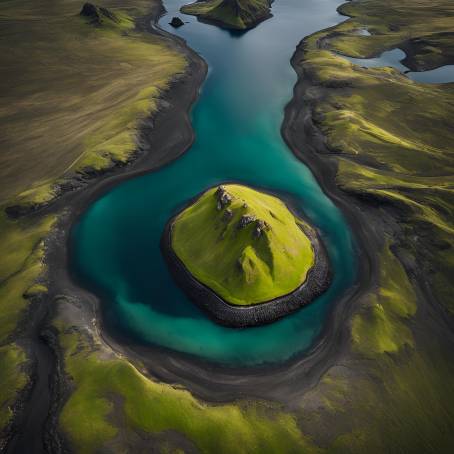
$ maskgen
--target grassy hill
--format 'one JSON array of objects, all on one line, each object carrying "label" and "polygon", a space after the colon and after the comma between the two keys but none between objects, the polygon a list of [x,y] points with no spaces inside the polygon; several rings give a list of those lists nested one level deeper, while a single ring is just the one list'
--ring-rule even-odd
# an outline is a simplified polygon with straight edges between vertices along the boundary
[{"label": "grassy hill", "polygon": [[186,5],[181,8],[181,12],[188,14],[197,16],[204,20],[219,23],[227,28],[240,29],[246,29],[251,28],[271,16],[270,9],[271,2],[268,0],[210,0],[203,2],[197,2]]},{"label": "grassy hill", "polygon": [[257,304],[290,293],[302,284],[314,262],[314,252],[310,241],[301,228],[305,223],[293,215],[281,200],[275,197],[240,185],[228,185],[208,190],[192,205],[177,216],[172,228],[172,247],[177,255],[196,278],[212,289],[225,300],[236,305]]}]

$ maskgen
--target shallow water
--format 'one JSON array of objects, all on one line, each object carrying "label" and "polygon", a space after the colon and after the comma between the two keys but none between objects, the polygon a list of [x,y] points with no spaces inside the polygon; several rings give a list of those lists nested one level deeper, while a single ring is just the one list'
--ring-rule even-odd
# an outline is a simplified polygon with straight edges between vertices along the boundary
[{"label": "shallow water", "polygon": [[384,52],[376,58],[364,59],[342,56],[354,64],[369,68],[390,66],[406,74],[407,77],[417,82],[424,83],[449,83],[454,82],[454,65],[448,65],[427,71],[415,72],[411,71],[404,65],[401,62],[406,56],[405,52],[398,48]]},{"label": "shallow water", "polygon": [[[164,347],[230,365],[246,365],[282,361],[310,347],[322,328],[330,306],[354,282],[356,270],[355,253],[350,231],[341,213],[325,195],[306,166],[294,157],[283,141],[280,132],[284,106],[291,98],[296,76],[289,63],[295,47],[304,36],[343,20],[336,12],[339,0],[278,0],[273,5],[274,17],[246,33],[232,33],[214,26],[200,23],[193,17],[181,15],[177,12],[183,1],[173,0],[164,2],[169,14],[161,20],[161,26],[185,38],[190,46],[206,59],[210,68],[209,75],[192,115],[196,136],[196,142],[184,156],[158,171],[124,182],[91,205],[73,231],[72,269],[87,287],[102,297],[105,320],[110,329],[146,344]],[[228,180],[233,180],[268,189],[290,198],[320,230],[326,243],[334,272],[334,279],[329,291],[309,306],[271,325],[246,329],[225,328],[212,322],[174,285],[160,252],[159,242],[165,223],[188,200],[208,187]],[[173,15],[180,15],[189,23],[176,30],[167,25]]]}]

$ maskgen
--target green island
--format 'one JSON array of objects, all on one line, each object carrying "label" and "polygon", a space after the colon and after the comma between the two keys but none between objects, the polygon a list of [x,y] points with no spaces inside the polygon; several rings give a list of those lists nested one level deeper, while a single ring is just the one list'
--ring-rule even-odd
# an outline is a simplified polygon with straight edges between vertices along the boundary
[{"label": "green island", "polygon": [[271,17],[270,9],[271,5],[271,0],[208,0],[206,1],[199,1],[183,6],[180,10],[182,13],[196,16],[201,20],[214,23],[226,28],[243,30],[251,28],[255,26],[259,23]]},{"label": "green island", "polygon": [[310,240],[303,231],[308,228],[307,224],[292,214],[282,201],[275,197],[244,186],[231,184],[210,189],[176,217],[172,223],[171,234],[171,242],[173,250],[195,278],[213,290],[227,302],[234,305],[245,305],[258,304],[292,292],[304,282],[314,262],[314,252]]}]

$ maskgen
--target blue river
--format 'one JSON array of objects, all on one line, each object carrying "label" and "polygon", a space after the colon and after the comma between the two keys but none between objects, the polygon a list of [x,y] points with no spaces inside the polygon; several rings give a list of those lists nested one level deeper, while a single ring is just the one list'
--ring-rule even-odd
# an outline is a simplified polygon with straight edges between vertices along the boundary
[{"label": "blue river", "polygon": [[[181,158],[157,171],[123,182],[91,205],[72,231],[73,250],[71,266],[79,281],[101,298],[104,322],[110,331],[146,345],[162,347],[226,365],[239,366],[283,361],[310,348],[321,331],[330,308],[355,281],[357,255],[350,230],[341,212],[324,193],[307,167],[293,155],[284,142],[280,133],[284,108],[291,98],[296,75],[290,65],[290,59],[299,41],[305,36],[345,19],[335,13],[340,0],[280,0],[273,3],[273,17],[246,33],[236,33],[198,22],[194,17],[181,15],[178,11],[183,1],[170,0],[165,3],[168,14],[161,19],[161,27],[179,35],[208,62],[210,72],[192,112],[192,122],[196,135],[195,143]],[[159,242],[165,223],[190,199],[210,186],[233,180],[278,193],[298,206],[319,230],[327,247],[334,275],[332,284],[327,292],[310,305],[294,314],[267,326],[244,329],[225,328],[213,322],[191,302],[173,282],[160,251]],[[188,22],[176,31],[167,24],[175,14]]]}]

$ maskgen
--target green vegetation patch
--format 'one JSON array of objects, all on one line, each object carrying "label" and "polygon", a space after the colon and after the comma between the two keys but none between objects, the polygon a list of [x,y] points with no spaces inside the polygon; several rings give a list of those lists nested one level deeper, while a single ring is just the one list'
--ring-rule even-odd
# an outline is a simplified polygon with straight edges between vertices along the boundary
[{"label": "green vegetation patch", "polygon": [[381,257],[381,267],[380,286],[377,293],[370,295],[370,304],[354,316],[352,322],[352,337],[354,350],[368,357],[374,357],[378,354],[399,352],[404,346],[414,347],[413,336],[410,329],[403,322],[414,315],[416,311],[416,298],[414,291],[402,266],[387,246]]},{"label": "green vegetation patch", "polygon": [[12,408],[19,392],[31,378],[23,366],[27,356],[12,340],[21,335],[20,327],[32,299],[47,293],[44,258],[45,250],[44,239],[54,225],[56,216],[9,219],[4,212],[5,207],[16,204],[31,205],[46,203],[58,196],[60,184],[73,177],[87,176],[130,160],[136,148],[138,125],[143,118],[157,111],[159,99],[175,77],[184,72],[187,62],[162,38],[139,32],[135,27],[134,18],[149,11],[150,3],[146,0],[103,0],[91,15],[79,15],[84,2],[76,0],[50,2],[43,0],[2,0],[0,15],[0,51],[2,55],[0,123],[0,252],[2,258],[0,262],[0,434],[13,417]]},{"label": "green vegetation patch", "polygon": [[[341,13],[352,17],[354,19],[335,28],[340,34],[332,43],[333,48],[341,52],[354,57],[367,58],[380,53],[384,50],[396,47],[402,47],[409,55],[405,62],[413,69],[417,68],[430,69],[454,61],[454,41],[452,37],[454,10],[454,3],[449,0],[362,0],[343,4],[339,9]],[[361,28],[366,28],[373,36],[359,36],[341,32],[353,24],[359,24]]]},{"label": "green vegetation patch", "polygon": [[[75,448],[76,452],[89,453],[108,447],[107,451],[116,452],[129,451],[122,443],[137,432],[142,440],[149,434],[163,433],[169,430],[179,432],[202,453],[249,453],[277,452],[282,453],[319,452],[301,433],[294,416],[284,412],[278,405],[244,401],[236,403],[217,405],[206,404],[192,396],[188,391],[152,381],[126,360],[115,355],[106,349],[93,331],[77,328],[60,318],[55,323],[59,331],[59,337],[64,353],[66,371],[72,379],[73,392],[63,408],[60,418],[61,427]],[[63,301],[60,311],[63,317],[74,310]]]},{"label": "green vegetation patch", "polygon": [[[17,332],[18,325],[29,307],[31,299],[48,291],[43,279],[46,268],[43,259],[45,249],[44,239],[51,229],[55,222],[55,216],[50,216],[37,220],[30,221],[26,219],[14,220],[8,219],[2,209],[0,215],[0,249],[2,256],[0,263],[0,433],[11,421],[13,417],[13,407],[19,393],[30,380],[29,374],[23,367],[26,361],[26,354],[16,343],[12,342],[13,337]],[[0,438],[0,450],[3,444]]]},{"label": "green vegetation patch", "polygon": [[[427,1],[365,0],[344,5],[341,11],[354,17],[337,26],[315,34],[305,40],[303,67],[307,76],[317,85],[323,88],[323,96],[313,104],[313,118],[328,140],[327,144],[338,162],[337,184],[345,191],[385,206],[396,206],[405,217],[400,224],[405,233],[400,242],[418,259],[419,266],[430,283],[432,290],[449,311],[454,313],[451,276],[454,271],[454,161],[452,124],[454,120],[454,84],[419,84],[392,68],[362,68],[341,57],[338,52],[352,56],[368,57],[397,46],[407,50],[406,65],[422,69],[450,63],[454,46],[453,34],[447,34],[453,23],[454,5],[450,0]],[[357,30],[367,28],[373,35],[369,36],[358,35]],[[430,48],[421,45],[431,39]]]},{"label": "green vegetation patch", "polygon": [[[17,395],[25,386],[28,382],[28,376],[21,370],[26,361],[26,356],[22,349],[15,344],[0,346],[0,430],[10,422],[13,416],[12,406],[14,405]],[[2,447],[0,439],[0,448]]]},{"label": "green vegetation patch", "polygon": [[258,304],[291,293],[303,283],[315,260],[314,251],[310,240],[302,229],[311,228],[290,211],[283,202],[276,197],[244,186],[231,184],[208,190],[195,202],[176,217],[171,228],[171,245],[176,254],[195,278],[212,289],[227,302],[237,305]]},{"label": "green vegetation patch", "polygon": [[[0,204],[8,200],[10,204],[38,204],[48,202],[58,195],[58,186],[68,178],[81,174],[87,176],[131,159],[137,144],[137,130],[141,120],[157,111],[158,101],[173,79],[184,72],[187,62],[164,38],[136,30],[134,18],[151,7],[145,0],[102,0],[99,5],[105,12],[98,8],[99,17],[79,15],[84,2],[71,0],[50,3],[44,0],[5,1],[1,2],[0,29],[0,52],[2,56],[2,71],[0,77],[2,104],[0,108],[0,179]],[[14,41],[14,52],[10,51]]]},{"label": "green vegetation patch", "polygon": [[45,266],[43,262],[44,250],[44,238],[51,229],[55,221],[55,216],[49,216],[33,223],[25,220],[9,220],[3,213],[0,217],[0,230],[2,234],[0,244],[0,249],[2,253],[2,259],[0,269],[0,343],[6,341],[14,330],[29,304],[29,299],[37,294],[47,292],[46,286],[36,281],[45,273]]},{"label": "green vegetation patch", "polygon": [[239,29],[245,29],[253,27],[259,22],[271,16],[270,11],[270,0],[209,0],[207,1],[195,2],[184,6],[180,9],[182,13],[198,16],[205,20],[218,22],[228,28]]}]

